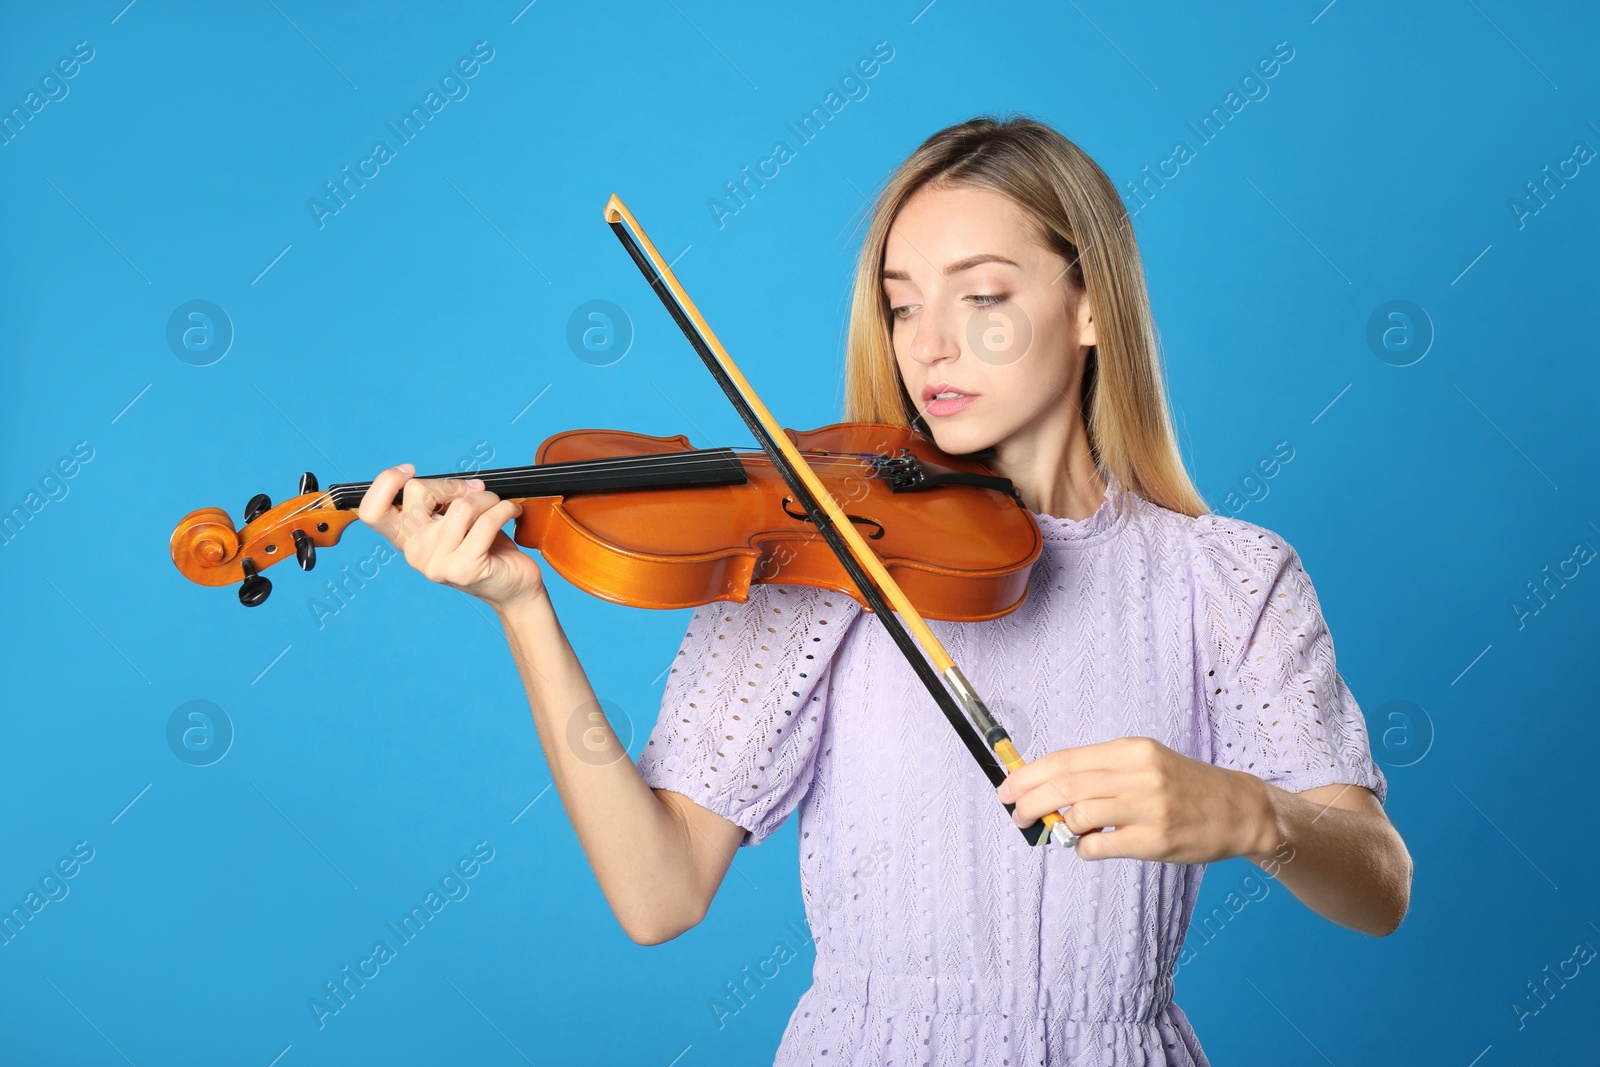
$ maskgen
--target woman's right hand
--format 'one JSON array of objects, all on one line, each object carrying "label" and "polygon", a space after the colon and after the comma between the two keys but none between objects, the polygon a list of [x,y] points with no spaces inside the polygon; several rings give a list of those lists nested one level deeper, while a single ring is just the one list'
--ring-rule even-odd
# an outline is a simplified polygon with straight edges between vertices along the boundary
[{"label": "woman's right hand", "polygon": [[[521,514],[521,504],[487,491],[481,479],[416,479],[414,465],[407,463],[383,470],[372,482],[358,508],[358,518],[388,539],[405,557],[409,564],[429,579],[481,598],[498,610],[543,593],[542,573],[534,558],[519,547],[502,529],[505,523]],[[397,492],[403,495],[399,508],[392,504]]]}]

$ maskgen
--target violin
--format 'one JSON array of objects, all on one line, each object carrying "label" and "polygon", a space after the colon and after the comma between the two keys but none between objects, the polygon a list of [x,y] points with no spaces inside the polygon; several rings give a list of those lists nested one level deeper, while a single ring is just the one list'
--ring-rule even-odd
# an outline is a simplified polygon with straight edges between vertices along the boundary
[{"label": "violin", "polygon": [[[577,430],[556,434],[541,444],[532,466],[480,472],[486,488],[524,505],[515,522],[515,543],[538,550],[564,578],[599,597],[634,606],[668,608],[747,598],[751,582],[790,583],[834,589],[855,598],[882,625],[993,787],[1026,762],[923,617],[977,622],[1013,612],[1024,600],[1029,572],[1042,549],[1042,534],[1013,484],[972,459],[945,454],[912,429],[874,423],[840,423],[800,433],[780,426],[746,380],[630,211],[614,194],[603,214],[617,237],[759,443],[759,454],[742,455],[733,448],[694,449],[683,436],[657,437],[623,431]],[[296,497],[275,508],[264,493],[249,500],[240,531],[222,508],[204,508],[186,515],[172,534],[169,552],[180,573],[205,586],[240,583],[239,598],[247,607],[261,604],[272,590],[262,571],[293,553],[303,570],[315,566],[317,548],[336,544],[372,483],[342,483],[322,492],[308,471]],[[1019,830],[1030,845],[1074,846],[1078,839],[1057,811]]]},{"label": "violin", "polygon": [[[620,604],[661,609],[697,606],[715,600],[745,601],[753,582],[832,588],[871,608],[764,451],[692,447],[684,436],[661,437],[616,430],[580,429],[557,433],[540,444],[534,465],[477,472],[486,489],[523,505],[512,535],[516,544],[536,550],[560,576],[592,595]],[[1025,599],[1028,574],[1042,547],[1042,536],[1012,483],[973,460],[944,453],[916,430],[876,423],[840,423],[805,432],[785,431],[915,606],[926,618],[978,622],[1014,611]],[[337,545],[371,483],[342,483],[320,490],[309,471],[300,480],[300,494],[276,506],[262,493],[246,505],[242,531],[220,507],[196,509],[179,522],[169,542],[173,562],[184,576],[206,587],[239,583],[238,598],[248,607],[264,603],[272,588],[263,571],[292,556],[305,571],[315,567],[318,549]]]}]

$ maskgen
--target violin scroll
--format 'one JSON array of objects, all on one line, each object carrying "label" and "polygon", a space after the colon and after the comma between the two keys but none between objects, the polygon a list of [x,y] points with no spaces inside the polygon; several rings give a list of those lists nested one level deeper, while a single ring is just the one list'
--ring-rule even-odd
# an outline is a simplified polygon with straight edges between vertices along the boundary
[{"label": "violin scroll", "polygon": [[239,536],[231,517],[223,509],[212,507],[195,510],[180,521],[171,538],[171,552],[174,563],[185,576],[197,581],[202,581],[195,575],[206,570],[227,564],[236,556],[240,543]]},{"label": "violin scroll", "polygon": [[330,492],[318,492],[316,478],[308,472],[299,481],[304,492],[274,507],[265,493],[254,496],[246,507],[246,526],[240,531],[226,511],[211,506],[193,511],[178,523],[170,539],[170,555],[177,569],[192,581],[207,586],[240,585],[239,596],[242,604],[255,607],[267,599],[272,583],[260,573],[283,559],[294,558],[304,571],[315,566],[317,548],[337,544],[346,526],[357,519],[354,509],[338,509]]}]

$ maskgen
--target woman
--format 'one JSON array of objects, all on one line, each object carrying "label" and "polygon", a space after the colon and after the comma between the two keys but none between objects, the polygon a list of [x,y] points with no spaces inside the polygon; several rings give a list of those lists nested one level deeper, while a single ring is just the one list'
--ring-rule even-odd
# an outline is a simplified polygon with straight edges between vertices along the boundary
[{"label": "woman", "polygon": [[[935,133],[897,170],[877,200],[860,258],[848,341],[845,419],[919,426],[946,452],[975,453],[1015,484],[1046,539],[1021,608],[995,621],[930,624],[1030,761],[994,792],[886,635],[849,596],[807,587],[755,585],[747,603],[713,602],[694,611],[665,690],[661,714],[636,766],[609,733],[599,750],[568,744],[574,728],[604,723],[592,690],[558,623],[534,562],[499,529],[520,510],[473,482],[418,482],[409,463],[378,476],[359,515],[394,541],[426,576],[483,598],[498,610],[525,684],[552,775],[608,901],[629,936],[646,945],[671,939],[702,920],[738,846],[759,844],[799,806],[803,891],[817,952],[814,978],[783,1033],[779,1063],[1206,1064],[1205,1055],[1172,995],[1172,975],[1206,863],[1245,855],[1330,921],[1381,936],[1396,929],[1409,902],[1410,856],[1382,810],[1387,781],[1371,759],[1362,715],[1338,672],[1315,592],[1292,547],[1264,527],[1210,514],[1184,471],[1171,428],[1140,261],[1128,216],[1102,169],[1059,133],[1032,120],[975,120]],[[1061,809],[1078,846],[1029,848],[1016,829]]]}]

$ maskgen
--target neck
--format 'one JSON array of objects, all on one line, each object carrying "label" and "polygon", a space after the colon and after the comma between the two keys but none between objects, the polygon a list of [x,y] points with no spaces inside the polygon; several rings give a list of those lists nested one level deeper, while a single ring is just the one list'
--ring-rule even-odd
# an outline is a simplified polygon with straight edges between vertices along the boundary
[{"label": "neck", "polygon": [[[713,448],[618,456],[470,472],[503,499],[522,499],[546,496],[565,496],[577,493],[689,486],[719,486],[745,483],[749,478],[733,448]],[[357,508],[372,482],[334,484],[328,487],[327,494],[335,509],[349,510]],[[461,471],[421,477],[433,480],[448,480],[469,476],[469,472]],[[395,494],[394,507],[403,504],[402,493]]]},{"label": "neck", "polygon": [[1105,498],[1106,484],[1097,471],[1089,445],[1086,427],[1076,406],[1064,401],[1052,414],[1023,429],[995,446],[993,458],[987,461],[993,471],[1013,481],[1030,511],[1081,521],[1094,515]]}]

